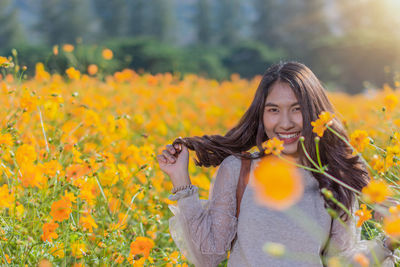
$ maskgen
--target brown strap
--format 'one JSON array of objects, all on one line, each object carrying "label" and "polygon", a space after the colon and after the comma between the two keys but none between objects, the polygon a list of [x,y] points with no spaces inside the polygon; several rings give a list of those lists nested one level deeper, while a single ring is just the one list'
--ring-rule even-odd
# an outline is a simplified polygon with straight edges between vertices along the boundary
[{"label": "brown strap", "polygon": [[236,214],[237,219],[238,217],[240,212],[240,208],[242,197],[249,180],[249,175],[251,163],[251,159],[243,159],[242,157],[241,162],[241,168],[237,186],[236,195],[237,205]]}]

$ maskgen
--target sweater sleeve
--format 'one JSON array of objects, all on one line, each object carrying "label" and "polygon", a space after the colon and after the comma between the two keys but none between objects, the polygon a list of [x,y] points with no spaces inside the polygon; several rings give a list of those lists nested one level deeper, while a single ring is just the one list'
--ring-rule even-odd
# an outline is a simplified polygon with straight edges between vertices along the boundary
[{"label": "sweater sleeve", "polygon": [[383,242],[377,238],[370,240],[361,240],[361,227],[356,227],[357,220],[354,213],[358,206],[358,201],[355,200],[352,209],[352,217],[347,220],[344,224],[336,219],[333,220],[332,225],[330,240],[327,246],[325,256],[327,260],[332,257],[336,257],[343,261],[347,264],[351,264],[351,266],[361,266],[355,261],[355,257],[359,252],[368,258],[371,266],[375,266],[390,267],[394,266],[394,260],[393,253],[388,249],[383,246]]},{"label": "sweater sleeve", "polygon": [[197,188],[195,187],[184,190],[174,197],[178,202],[177,206],[170,205],[170,208],[174,215],[169,221],[170,232],[173,239],[180,250],[190,262],[198,266],[217,266],[220,262],[226,258],[227,251],[230,250],[231,243],[235,236],[237,228],[236,207],[236,189],[241,163],[240,159],[233,156],[228,156],[221,164],[219,168],[210,193],[209,200],[201,201],[198,195]]}]

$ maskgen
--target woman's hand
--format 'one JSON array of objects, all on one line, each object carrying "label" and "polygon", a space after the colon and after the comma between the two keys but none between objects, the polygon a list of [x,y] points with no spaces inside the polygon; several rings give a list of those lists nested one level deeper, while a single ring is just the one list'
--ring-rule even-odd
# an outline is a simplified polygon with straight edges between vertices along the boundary
[{"label": "woman's hand", "polygon": [[189,156],[189,152],[187,148],[184,144],[178,143],[180,144],[175,144],[175,147],[170,144],[166,145],[166,149],[162,151],[162,154],[156,156],[161,170],[165,172],[170,178],[175,188],[176,187],[186,185],[191,183],[189,176],[188,169]]}]

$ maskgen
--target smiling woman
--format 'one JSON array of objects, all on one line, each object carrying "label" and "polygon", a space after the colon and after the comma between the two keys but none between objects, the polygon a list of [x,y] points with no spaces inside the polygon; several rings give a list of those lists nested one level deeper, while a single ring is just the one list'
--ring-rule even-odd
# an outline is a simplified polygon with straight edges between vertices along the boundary
[{"label": "smiling woman", "polygon": [[277,81],[272,85],[269,93],[266,99],[265,110],[263,116],[264,129],[269,139],[276,137],[284,142],[284,148],[283,153],[294,157],[298,157],[297,151],[299,138],[302,132],[303,124],[303,120],[300,105],[296,96],[293,91],[287,83]]},{"label": "smiling woman", "polygon": [[[384,266],[393,266],[392,252],[379,240],[362,240],[354,216],[358,203],[355,192],[360,191],[367,184],[369,177],[365,167],[358,155],[354,155],[347,141],[348,137],[342,123],[335,117],[329,115],[329,121],[323,121],[316,133],[310,122],[317,121],[320,114],[333,114],[334,110],[325,93],[325,89],[310,69],[298,62],[281,62],[267,69],[258,87],[251,105],[236,125],[224,135],[178,138],[157,157],[160,167],[171,179],[174,185],[170,199],[178,201],[178,207],[170,206],[175,216],[170,219],[170,231],[175,243],[191,262],[198,266],[216,266],[225,259],[228,251],[231,251],[227,266],[322,266],[333,260],[349,263],[378,261]],[[188,171],[189,149],[194,150],[197,156],[196,164],[202,166],[219,166],[207,204],[203,205],[198,196],[197,187],[192,185]],[[306,168],[293,171],[275,160],[264,160],[281,152],[286,160],[303,164]],[[325,173],[337,179],[329,179],[323,173],[309,171],[313,160],[329,167]],[[266,254],[262,249],[266,243],[280,245],[279,258]],[[256,201],[259,191],[271,205],[265,206]],[[324,137],[320,139],[318,155],[314,141],[318,134]],[[303,136],[307,154],[301,149],[300,136]],[[324,131],[328,122],[337,135],[329,131]],[[248,153],[254,147],[258,148],[258,152]],[[351,212],[343,212],[343,206]],[[253,186],[245,187],[246,181]]]}]

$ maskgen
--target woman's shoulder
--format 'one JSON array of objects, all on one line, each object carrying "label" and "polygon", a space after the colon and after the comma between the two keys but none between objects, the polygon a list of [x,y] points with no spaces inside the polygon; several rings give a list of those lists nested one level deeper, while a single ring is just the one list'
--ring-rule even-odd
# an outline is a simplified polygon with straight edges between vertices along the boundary
[{"label": "woman's shoulder", "polygon": [[[241,162],[241,158],[235,155],[230,155],[224,159],[221,164],[221,166],[239,166],[240,168]],[[257,151],[250,153],[250,154],[252,158],[256,158],[259,154],[259,152]]]}]

